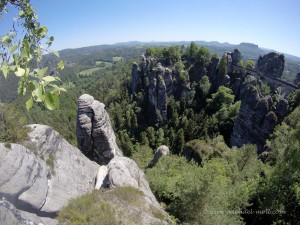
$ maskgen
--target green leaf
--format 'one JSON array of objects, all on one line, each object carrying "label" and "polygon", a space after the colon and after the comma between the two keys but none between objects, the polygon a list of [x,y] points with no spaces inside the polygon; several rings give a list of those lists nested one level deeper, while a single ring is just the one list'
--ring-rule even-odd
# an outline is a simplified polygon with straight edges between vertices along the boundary
[{"label": "green leaf", "polygon": [[40,78],[42,78],[44,76],[48,69],[48,67],[45,67],[43,68],[37,72],[37,76]]},{"label": "green leaf", "polygon": [[3,61],[1,67],[2,72],[5,78],[7,77],[9,69],[8,65],[6,61]]},{"label": "green leaf", "polygon": [[50,110],[51,110],[59,108],[59,100],[58,98],[55,94],[47,93],[47,96],[46,94],[44,102],[46,107]]},{"label": "green leaf", "polygon": [[11,54],[16,51],[19,47],[19,45],[14,45],[9,48],[9,53]]},{"label": "green leaf", "polygon": [[34,93],[37,98],[36,100],[37,102],[41,102],[45,99],[45,95],[43,93],[43,85],[41,84],[37,84]]},{"label": "green leaf", "polygon": [[41,79],[47,82],[51,82],[56,80],[55,77],[51,76],[48,76],[44,77]]},{"label": "green leaf", "polygon": [[33,99],[31,98],[27,101],[26,102],[26,107],[29,112],[30,107],[31,109],[33,105]]},{"label": "green leaf", "polygon": [[16,73],[15,71],[16,76],[21,77],[25,74],[26,71],[24,71],[26,70],[20,67],[18,67]]},{"label": "green leaf", "polygon": [[48,30],[46,26],[44,26],[40,27],[37,31],[37,34],[43,37],[45,37],[48,31]]},{"label": "green leaf", "polygon": [[29,88],[31,92],[34,92],[36,88],[36,82],[35,81],[31,81],[29,84]]},{"label": "green leaf", "polygon": [[10,37],[8,35],[4,35],[4,37],[3,35],[1,41],[7,45],[11,42]]},{"label": "green leaf", "polygon": [[59,58],[59,53],[56,51],[53,50],[51,51],[52,53],[53,54]]},{"label": "green leaf", "polygon": [[62,60],[57,64],[57,68],[60,70],[63,70],[64,68],[64,60]]},{"label": "green leaf", "polygon": [[30,48],[28,41],[25,39],[23,41],[23,45],[21,49],[21,59],[28,58],[30,58],[30,51],[31,53]]},{"label": "green leaf", "polygon": [[19,79],[18,88],[18,94],[21,95],[25,95],[27,88],[26,89],[25,78],[23,77],[21,77],[20,81]]}]

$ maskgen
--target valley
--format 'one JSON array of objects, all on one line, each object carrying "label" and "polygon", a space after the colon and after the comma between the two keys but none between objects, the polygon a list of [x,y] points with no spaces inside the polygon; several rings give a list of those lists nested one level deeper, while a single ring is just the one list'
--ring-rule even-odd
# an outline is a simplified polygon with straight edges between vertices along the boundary
[{"label": "valley", "polygon": [[[287,222],[294,225],[299,219],[298,188],[299,150],[300,92],[298,86],[299,58],[260,48],[256,45],[247,43],[232,45],[228,43],[206,42],[166,42],[162,43],[127,43],[61,50],[59,55],[65,62],[65,69],[58,74],[60,81],[56,82],[67,90],[59,96],[59,109],[51,111],[38,102],[28,111],[25,103],[28,96],[21,97],[14,94],[17,78],[12,76],[2,83],[4,92],[0,93],[1,101],[1,143],[1,151],[9,152],[9,143],[14,153],[18,148],[15,142],[31,150],[22,150],[23,154],[35,158],[34,154],[25,152],[35,149],[32,145],[42,147],[35,150],[38,165],[51,173],[53,178],[44,176],[40,182],[52,182],[65,175],[60,166],[67,153],[74,151],[89,167],[89,180],[96,176],[98,168],[109,168],[107,174],[111,183],[104,179],[102,188],[122,186],[122,172],[128,175],[128,184],[141,191],[150,205],[143,209],[141,219],[147,224],[147,220],[164,224],[264,224]],[[110,225],[116,211],[126,211],[126,204],[114,205],[113,195],[94,193],[85,199],[97,198],[106,208],[111,217],[105,218]],[[43,212],[55,224],[56,215],[61,224],[77,209],[65,207],[65,211],[45,207],[34,213],[43,217]],[[160,146],[168,146],[168,155],[156,160],[155,166],[150,163]],[[46,55],[41,63],[51,69],[57,63],[53,57]],[[257,212],[267,209],[281,213],[267,214],[252,214],[241,213],[248,210]],[[141,196],[134,190],[121,188],[113,191],[124,195],[129,191],[134,196]],[[43,124],[51,127],[35,127],[30,130],[20,128],[27,124]],[[143,184],[135,185],[136,175],[132,174],[138,173]],[[131,202],[131,216],[138,206],[136,202]],[[93,188],[91,183],[82,194],[90,193]],[[52,164],[49,160],[49,150],[53,151]],[[83,198],[71,204],[82,204]],[[137,224],[125,216],[123,220]],[[50,165],[58,170],[55,176]],[[39,137],[38,128],[44,136]],[[232,210],[241,212],[233,215]],[[49,207],[53,204],[49,199]],[[53,145],[60,149],[49,147]],[[57,193],[61,191],[58,186]]]}]

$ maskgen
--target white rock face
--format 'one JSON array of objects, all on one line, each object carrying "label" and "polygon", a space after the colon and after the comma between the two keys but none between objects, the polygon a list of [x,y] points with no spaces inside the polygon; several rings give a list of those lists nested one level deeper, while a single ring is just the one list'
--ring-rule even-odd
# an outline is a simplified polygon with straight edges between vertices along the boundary
[{"label": "white rock face", "polygon": [[16,144],[11,144],[10,148],[4,146],[5,144],[0,143],[0,197],[4,197],[18,209],[41,216],[53,218],[68,202],[68,201],[81,195],[92,191],[95,187],[96,177],[99,169],[99,165],[85,157],[79,150],[71,145],[65,140],[55,131],[48,126],[35,124],[30,126],[29,140],[24,143],[27,147]]},{"label": "white rock face", "polygon": [[0,201],[0,221],[1,225],[22,225],[20,224],[29,225],[56,225],[57,221],[53,219],[45,217],[39,217],[36,215],[31,213],[16,209],[14,205],[13,205],[4,198]]}]

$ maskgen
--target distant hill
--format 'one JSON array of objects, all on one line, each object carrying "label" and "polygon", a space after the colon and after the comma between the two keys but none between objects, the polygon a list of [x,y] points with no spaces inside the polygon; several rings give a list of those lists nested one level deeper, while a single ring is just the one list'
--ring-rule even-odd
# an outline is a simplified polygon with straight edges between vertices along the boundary
[{"label": "distant hill", "polygon": [[[91,46],[73,49],[66,49],[59,51],[61,58],[66,61],[66,66],[73,66],[88,67],[83,69],[88,69],[95,66],[95,63],[100,61],[107,62],[113,62],[113,57],[121,57],[125,60],[128,61],[137,59],[142,53],[144,53],[147,47],[162,47],[174,45],[182,46],[182,45],[186,46],[190,44],[190,41],[180,41],[158,42],[147,42],[132,41],[128,42],[117,43],[112,45],[103,45]],[[233,51],[236,47],[241,51],[243,60],[252,59],[256,61],[260,55],[266,54],[274,50],[264,48],[252,43],[241,43],[237,45],[228,43],[229,42],[222,43],[215,41],[205,42],[207,41],[195,41],[197,45],[205,47],[209,49],[211,53],[216,53],[221,57],[225,51]],[[15,76],[5,80],[3,77],[0,77],[0,101],[5,102],[10,102],[16,98],[17,94],[17,84],[18,80]],[[282,78],[291,81],[295,78],[297,73],[300,73],[300,57],[295,56],[288,54],[284,54],[286,59],[285,68]],[[48,66],[50,68],[55,68],[55,58],[49,54],[44,57],[44,66]]]},{"label": "distant hill", "polygon": [[[60,51],[62,57],[72,61],[79,61],[75,59],[79,57],[81,62],[91,61],[86,59],[97,58],[100,54],[102,58],[104,52],[106,52],[108,61],[114,54],[119,55],[127,59],[136,57],[135,53],[140,55],[147,47],[154,46],[152,47],[176,45],[180,46],[184,45],[186,46],[190,44],[190,41],[185,41],[151,42],[147,42],[131,41],[129,42],[124,42],[118,43],[111,45],[104,45],[92,46],[74,49],[67,49]],[[220,57],[226,51],[233,51],[236,47],[241,51],[243,60],[252,59],[255,61],[258,59],[259,55],[263,55],[273,51],[277,52],[276,50],[268,49],[264,48],[252,43],[247,43],[243,42],[237,45],[228,43],[229,42],[222,43],[215,41],[205,42],[207,41],[195,41],[197,45],[203,46],[209,49],[213,53],[217,53]],[[289,80],[293,80],[295,78],[296,74],[300,72],[300,57],[295,56],[288,54],[284,53],[286,60],[285,70],[283,75],[283,79]],[[111,55],[105,50],[110,50]],[[81,54],[81,57],[77,56]]]}]

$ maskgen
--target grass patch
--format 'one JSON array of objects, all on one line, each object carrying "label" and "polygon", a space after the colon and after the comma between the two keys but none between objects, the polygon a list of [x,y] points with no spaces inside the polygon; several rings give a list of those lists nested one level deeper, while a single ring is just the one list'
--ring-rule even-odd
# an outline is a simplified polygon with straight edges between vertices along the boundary
[{"label": "grass patch", "polygon": [[115,216],[115,211],[110,204],[104,201],[99,199],[98,191],[94,191],[94,192],[84,195],[76,199],[70,201],[68,205],[60,211],[57,218],[60,224],[71,225],[95,225],[99,224],[112,225],[118,225]]},{"label": "grass patch", "polygon": [[123,59],[123,57],[114,57],[112,58],[113,62],[117,62]]},{"label": "grass patch", "polygon": [[143,193],[137,189],[130,186],[127,186],[123,187],[117,187],[113,190],[113,194],[119,199],[127,203],[133,205],[137,205],[138,207],[141,203],[143,195]]},{"label": "grass patch", "polygon": [[96,72],[100,70],[100,68],[98,67],[94,68],[92,68],[84,70],[79,73],[79,75],[85,76],[89,76]]},{"label": "grass patch", "polygon": [[99,61],[95,61],[95,63],[97,66],[104,67],[111,67],[113,64],[111,62]]},{"label": "grass patch", "polygon": [[153,224],[163,224],[159,221],[165,220],[170,222],[170,224],[174,224],[166,216],[163,212],[153,206],[147,207],[143,193],[137,189],[130,186],[126,186],[124,187],[116,187],[112,189],[95,190],[91,193],[86,194],[70,201],[68,205],[61,210],[56,219],[58,219],[60,225],[96,225],[100,224],[107,225],[124,225],[131,224],[131,225],[138,224],[136,225],[144,224],[146,214],[156,219]]}]

